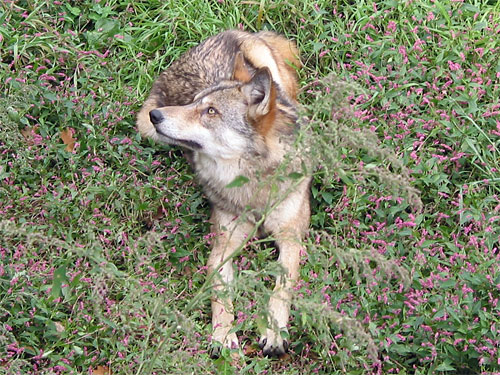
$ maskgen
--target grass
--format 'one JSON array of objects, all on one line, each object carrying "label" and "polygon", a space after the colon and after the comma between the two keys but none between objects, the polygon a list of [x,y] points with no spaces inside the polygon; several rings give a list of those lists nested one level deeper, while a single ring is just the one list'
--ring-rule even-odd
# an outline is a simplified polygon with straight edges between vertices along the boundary
[{"label": "grass", "polygon": [[[187,2],[123,0],[64,2],[49,0],[3,1],[0,7],[0,216],[0,374],[274,374],[500,374],[500,176],[499,172],[500,122],[500,3],[493,1],[295,1]],[[301,100],[310,119],[318,166],[312,188],[312,226],[305,245],[300,281],[296,288],[290,331],[291,354],[279,361],[263,357],[256,344],[271,280],[278,270],[270,241],[253,240],[235,262],[240,271],[235,289],[236,329],[245,344],[235,362],[228,350],[217,360],[210,359],[209,291],[203,286],[209,245],[208,206],[179,150],[140,139],[134,128],[134,117],[157,75],[185,50],[221,30],[240,27],[252,31],[263,29],[276,30],[296,40],[303,57]],[[73,149],[61,140],[61,131],[69,131],[75,142]],[[339,97],[348,100],[347,113],[330,111],[345,107]]]}]

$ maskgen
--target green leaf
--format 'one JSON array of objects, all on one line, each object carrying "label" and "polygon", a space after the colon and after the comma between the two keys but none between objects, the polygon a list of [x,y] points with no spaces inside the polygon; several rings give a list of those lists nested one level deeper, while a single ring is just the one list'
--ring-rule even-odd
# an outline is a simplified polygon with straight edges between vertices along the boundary
[{"label": "green leaf", "polygon": [[482,30],[488,26],[487,22],[483,21],[482,22],[478,22],[478,23],[474,25],[474,30],[478,31],[481,30]]},{"label": "green leaf", "polygon": [[444,362],[439,365],[436,369],[436,371],[455,371],[455,369],[454,367],[450,365],[450,361],[449,360],[445,360]]},{"label": "green leaf", "polygon": [[455,279],[451,278],[447,280],[439,283],[442,289],[447,289],[454,288],[457,282]]},{"label": "green leaf", "polygon": [[340,178],[346,185],[351,186],[353,185],[353,182],[346,172],[341,168],[340,167],[337,171],[338,174]]},{"label": "green leaf", "polygon": [[320,50],[324,48],[325,46],[325,44],[321,42],[314,42],[313,45],[313,52],[316,53]]},{"label": "green leaf", "polygon": [[240,175],[233,180],[233,181],[227,185],[226,184],[226,188],[231,188],[240,187],[249,182],[250,181],[247,177]]},{"label": "green leaf", "polygon": [[476,99],[470,99],[468,102],[468,106],[467,113],[471,113],[473,114],[477,112],[478,110],[477,102]]},{"label": "green leaf", "polygon": [[43,96],[50,101],[55,101],[57,100],[57,96],[54,94],[50,92],[45,92],[44,91]]},{"label": "green leaf", "polygon": [[436,0],[435,3],[436,6],[441,14],[446,20],[448,25],[450,26],[451,24],[451,19],[446,8],[438,1]]},{"label": "green leaf", "polygon": [[72,5],[66,4],[67,9],[75,16],[79,16],[81,14],[81,10],[79,8],[71,6]]},{"label": "green leaf", "polygon": [[[230,361],[230,357],[226,358],[221,356],[215,363],[218,370],[218,374],[225,375],[233,375],[235,374],[235,370],[233,366],[231,365]],[[224,349],[222,354],[226,354]]]},{"label": "green leaf", "polygon": [[51,294],[54,298],[58,298],[61,294],[61,290],[62,286],[63,283],[67,283],[68,281],[66,274],[66,266],[64,265],[57,268],[54,272],[53,277],[53,281],[51,290]]},{"label": "green leaf", "polygon": [[405,344],[392,344],[389,349],[392,352],[394,352],[400,355],[406,355],[407,353],[411,353],[413,350],[414,349],[410,346]]},{"label": "green leaf", "polygon": [[257,327],[257,329],[260,334],[260,335],[264,335],[266,333],[267,327],[267,319],[263,316],[258,316],[255,320]]},{"label": "green leaf", "polygon": [[473,13],[479,13],[480,11],[481,10],[477,7],[471,4],[463,4],[462,7],[462,9]]},{"label": "green leaf", "polygon": [[84,353],[83,349],[81,347],[74,345],[73,344],[73,349],[77,355],[83,355]]},{"label": "green leaf", "polygon": [[99,32],[101,32],[108,35],[112,35],[118,31],[119,24],[118,21],[111,19],[101,18],[96,22],[95,26],[95,30]]},{"label": "green leaf", "polygon": [[303,178],[303,174],[298,172],[293,172],[288,175],[291,179],[297,180],[301,178],[302,176]]},{"label": "green leaf", "polygon": [[10,120],[16,122],[16,123],[20,121],[20,116],[17,110],[16,110],[12,107],[8,107],[7,110],[8,116]]},{"label": "green leaf", "polygon": [[322,191],[322,196],[325,201],[330,205],[331,204],[333,200],[333,196],[330,192],[324,191],[323,193]]}]

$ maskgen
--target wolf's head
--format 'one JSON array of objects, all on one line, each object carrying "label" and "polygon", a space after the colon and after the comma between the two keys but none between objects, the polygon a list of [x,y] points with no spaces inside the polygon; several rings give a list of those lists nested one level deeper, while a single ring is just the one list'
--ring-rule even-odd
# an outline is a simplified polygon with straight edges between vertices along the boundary
[{"label": "wolf's head", "polygon": [[200,92],[191,104],[183,106],[170,106],[151,110],[149,114],[151,122],[154,126],[158,140],[165,143],[179,145],[215,158],[234,159],[250,152],[258,152],[265,147],[265,139],[272,131],[278,120],[281,124],[284,111],[279,109],[277,101],[278,89],[268,68],[257,69],[252,75],[246,67],[242,55],[237,55],[235,63],[235,67],[232,80],[225,80]]}]

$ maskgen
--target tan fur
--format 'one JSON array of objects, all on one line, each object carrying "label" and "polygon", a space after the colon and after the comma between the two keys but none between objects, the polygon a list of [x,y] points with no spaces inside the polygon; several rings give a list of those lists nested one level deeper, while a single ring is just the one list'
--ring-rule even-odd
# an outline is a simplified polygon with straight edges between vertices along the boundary
[{"label": "tan fur", "polygon": [[236,54],[234,67],[233,74],[233,80],[238,81],[245,83],[249,82],[251,80],[252,76],[244,60],[244,56],[242,52],[240,52]]},{"label": "tan fur", "polygon": [[[255,68],[267,67],[271,69],[274,78],[278,80],[289,99],[296,103],[298,90],[297,77],[295,69],[301,67],[298,50],[294,43],[280,35],[269,31],[264,31],[254,34],[235,30],[231,30],[218,35],[228,34],[240,43],[239,50],[243,56],[242,61],[246,60]],[[180,77],[188,72],[191,78],[200,72],[196,65],[196,59],[207,58],[195,56],[191,58],[189,52],[173,62],[170,68],[163,72],[155,83],[151,92],[137,116],[138,131],[146,137],[157,139],[154,128],[149,119],[149,113],[152,109],[169,105],[185,105],[192,101],[196,94],[216,82],[209,77],[202,75],[195,81],[178,82]],[[223,66],[215,53],[208,64],[227,71],[226,79],[231,79],[233,64],[231,68]],[[235,78],[245,83],[252,76],[248,70]],[[159,95],[165,92],[172,94],[164,99]],[[276,71],[270,67],[269,63],[276,64]],[[169,90],[155,90],[159,88],[165,88]],[[210,42],[206,48],[211,48]]]},{"label": "tan fur", "polygon": [[263,116],[256,121],[254,125],[259,133],[266,139],[269,132],[274,126],[279,126],[276,121],[277,117],[276,93],[276,88],[272,84],[271,91],[270,105],[269,112],[264,116]]},{"label": "tan fur", "polygon": [[[310,176],[297,181],[282,179],[272,182],[278,186],[274,194],[269,181],[293,146],[297,114],[297,79],[294,66],[299,68],[298,52],[294,43],[272,32],[248,33],[232,29],[208,39],[179,58],[159,77],[137,117],[138,130],[143,135],[165,143],[179,145],[188,150],[195,173],[212,205],[212,231],[217,234],[207,265],[210,273],[214,273],[212,284],[214,292],[211,299],[213,332],[212,339],[227,347],[238,346],[238,338],[232,330],[234,317],[232,301],[224,292],[234,280],[234,270],[230,258],[259,220],[264,217],[259,232],[272,235],[280,251],[279,261],[285,273],[277,278],[269,303],[268,328],[259,342],[265,355],[279,356],[287,351],[288,343],[279,333],[287,330],[293,286],[299,275],[301,241],[309,224],[309,192]],[[228,184],[241,175],[248,177],[249,182],[239,187],[227,188]],[[292,159],[284,175],[300,170],[301,159]],[[268,212],[270,206],[276,207]]]},{"label": "tan fur", "polygon": [[[290,98],[296,100],[298,92],[296,69],[301,67],[302,65],[299,58],[299,53],[295,43],[275,33],[267,31],[263,31],[256,34],[261,39],[270,47],[279,67],[280,75],[283,79],[284,83],[284,88]],[[255,62],[260,68],[258,59]]]},{"label": "tan fur", "polygon": [[150,120],[149,115],[150,111],[157,108],[157,102],[155,96],[151,95],[145,102],[142,107],[137,116],[137,128],[141,135],[148,138],[157,139],[156,131]]},{"label": "tan fur", "polygon": [[[257,68],[267,67],[271,69],[274,79],[279,77],[281,86],[291,99],[296,100],[297,93],[296,74],[295,70],[287,64],[287,60],[291,63],[298,62],[298,58],[292,55],[296,49],[292,43],[277,35],[271,38],[269,32],[263,32],[256,34],[257,38],[248,39],[242,43],[241,48],[246,58]],[[273,71],[272,67],[269,63],[268,54],[272,57],[277,68],[277,74]]]}]

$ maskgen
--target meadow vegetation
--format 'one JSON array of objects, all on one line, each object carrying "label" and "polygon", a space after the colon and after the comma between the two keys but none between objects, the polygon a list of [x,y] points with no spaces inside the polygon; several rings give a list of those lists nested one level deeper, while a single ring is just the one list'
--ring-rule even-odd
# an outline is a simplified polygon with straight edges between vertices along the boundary
[{"label": "meadow vegetation", "polygon": [[[500,374],[500,2],[475,0],[283,1],[3,0],[0,12],[0,374],[485,374]],[[229,28],[276,30],[297,41],[304,66],[300,71],[305,132],[300,135],[317,167],[313,170],[311,232],[305,240],[300,280],[294,291],[293,323],[290,327],[290,354],[279,360],[264,358],[256,343],[263,326],[266,303],[274,277],[280,272],[272,240],[254,238],[234,261],[240,273],[231,291],[235,299],[236,329],[244,345],[235,361],[227,349],[218,360],[210,359],[209,288],[205,285],[207,252],[213,237],[208,223],[209,207],[179,148],[157,145],[137,135],[134,118],[157,75],[182,53],[209,36]]]}]

